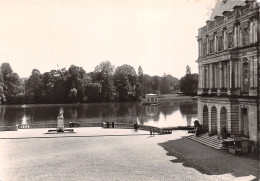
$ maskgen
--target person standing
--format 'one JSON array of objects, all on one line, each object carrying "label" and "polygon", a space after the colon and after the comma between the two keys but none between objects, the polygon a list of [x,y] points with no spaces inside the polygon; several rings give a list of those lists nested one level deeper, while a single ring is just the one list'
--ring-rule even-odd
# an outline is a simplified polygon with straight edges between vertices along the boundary
[{"label": "person standing", "polygon": [[150,128],[150,135],[152,138],[153,134],[153,130],[154,129]]},{"label": "person standing", "polygon": [[153,136],[155,136],[155,130],[157,129],[153,128]]}]

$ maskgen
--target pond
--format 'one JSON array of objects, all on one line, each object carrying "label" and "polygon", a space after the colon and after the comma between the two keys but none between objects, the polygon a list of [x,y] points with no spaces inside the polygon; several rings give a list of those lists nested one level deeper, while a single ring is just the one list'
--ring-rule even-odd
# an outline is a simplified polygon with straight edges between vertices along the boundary
[{"label": "pond", "polygon": [[196,120],[198,116],[197,109],[197,101],[174,101],[170,102],[163,102],[158,106],[145,106],[140,103],[104,103],[82,104],[61,104],[49,105],[44,104],[32,105],[0,105],[0,126],[9,126],[19,124],[29,124],[52,123],[57,123],[57,116],[60,107],[64,107],[64,119],[65,123],[74,122],[104,122],[127,123],[131,124],[136,121],[141,125],[147,125],[159,127],[167,127],[188,126],[193,125],[194,120]]}]

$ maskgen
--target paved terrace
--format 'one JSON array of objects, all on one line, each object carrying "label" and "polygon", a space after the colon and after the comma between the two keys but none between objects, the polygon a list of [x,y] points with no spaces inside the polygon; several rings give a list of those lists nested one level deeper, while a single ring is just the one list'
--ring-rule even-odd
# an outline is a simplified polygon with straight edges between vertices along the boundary
[{"label": "paved terrace", "polygon": [[130,129],[106,129],[97,127],[95,128],[73,128],[78,133],[45,134],[49,129],[26,129],[15,131],[0,132],[0,180],[5,181],[28,180],[32,181],[43,180],[81,181],[90,180],[183,180],[253,180],[257,180],[259,164],[257,158],[234,156],[222,150],[216,150],[186,138],[189,134],[184,130],[175,131],[171,134],[150,136],[149,132],[139,130],[137,134]]}]

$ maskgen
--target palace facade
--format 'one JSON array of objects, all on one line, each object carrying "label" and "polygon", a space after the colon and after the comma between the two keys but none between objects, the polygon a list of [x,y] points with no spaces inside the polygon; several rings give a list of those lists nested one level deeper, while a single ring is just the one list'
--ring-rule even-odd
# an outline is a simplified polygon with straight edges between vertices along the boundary
[{"label": "palace facade", "polygon": [[222,127],[226,127],[229,133],[233,136],[243,136],[255,142],[259,141],[258,135],[259,125],[259,70],[259,55],[260,49],[259,45],[260,35],[260,24],[259,3],[254,0],[250,1],[234,0],[218,0],[212,13],[211,18],[207,21],[205,26],[199,29],[197,38],[199,50],[198,64],[199,70],[199,84],[198,95],[200,96],[198,100],[198,118],[200,122],[208,131],[210,135],[214,135],[219,134]]}]

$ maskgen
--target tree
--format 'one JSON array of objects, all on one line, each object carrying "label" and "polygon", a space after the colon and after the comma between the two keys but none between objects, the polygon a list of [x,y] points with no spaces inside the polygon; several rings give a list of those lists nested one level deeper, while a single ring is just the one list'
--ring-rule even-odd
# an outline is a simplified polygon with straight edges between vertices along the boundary
[{"label": "tree", "polygon": [[189,74],[191,74],[191,69],[188,64],[186,67],[186,75]]},{"label": "tree", "polygon": [[0,67],[3,83],[3,88],[4,94],[7,94],[7,88],[8,90],[7,83],[8,76],[10,76],[13,72],[13,71],[9,63],[2,63],[1,65],[1,69]]},{"label": "tree", "polygon": [[183,93],[184,95],[193,96],[191,95],[196,95],[197,91],[198,83],[198,74],[188,74],[190,73],[187,74],[183,77],[181,78],[179,83],[180,89]]},{"label": "tree", "polygon": [[142,86],[143,82],[143,70],[141,66],[139,66],[138,69],[138,81]]},{"label": "tree", "polygon": [[[138,92],[142,93],[141,94],[137,93],[139,95],[135,95],[137,96],[137,100],[142,98],[144,96],[143,91],[143,85],[144,87],[143,82],[144,84],[143,70],[141,66],[139,66],[138,69],[138,84],[137,82],[138,86],[137,90],[138,88]],[[140,83],[140,87],[139,85]],[[135,86],[137,87],[137,85]]]},{"label": "tree", "polygon": [[99,83],[88,83],[85,88],[85,94],[87,97],[87,102],[101,102],[101,95],[102,85]]},{"label": "tree", "polygon": [[31,75],[27,81],[26,81],[25,85],[25,89],[27,100],[29,100],[35,102],[40,102],[42,97],[42,91],[41,93],[42,83],[42,76],[39,70],[37,69],[33,69]]},{"label": "tree", "polygon": [[[70,92],[71,89],[76,89],[77,93],[76,98],[76,102],[83,102],[83,98],[85,97],[85,82],[81,80],[83,80],[86,74],[85,70],[81,67],[76,66],[72,64],[68,70],[68,77],[66,81],[67,83],[67,90],[69,93],[69,95],[71,95]],[[74,102],[74,97],[73,100]]]},{"label": "tree", "polygon": [[131,85],[132,88],[136,83],[137,81],[137,75],[135,70],[132,66],[125,64],[119,67],[117,67],[117,69],[115,71],[115,76],[117,77],[121,75],[126,75]]},{"label": "tree", "polygon": [[102,75],[108,75],[112,76],[114,72],[115,67],[113,66],[109,60],[101,62],[98,66],[95,67],[95,72],[98,73],[102,73]]},{"label": "tree", "polygon": [[118,76],[115,81],[115,86],[116,84],[117,91],[119,95],[119,101],[129,101],[129,99],[128,95],[131,94],[132,91],[130,82],[129,81],[127,76],[125,75],[120,75],[122,76]]},{"label": "tree", "polygon": [[186,75],[180,79],[180,84],[179,82],[180,89],[183,93],[184,94],[189,96],[196,95],[197,91],[198,81],[198,74],[191,74],[191,70],[188,64],[186,67]]},{"label": "tree", "polygon": [[135,97],[137,98],[134,98],[138,101],[141,101],[142,97],[142,90],[141,85],[138,81],[138,83],[136,83],[134,93],[135,93]]},{"label": "tree", "polygon": [[125,64],[116,68],[116,70],[114,76],[114,80],[117,92],[118,92],[120,101],[129,101],[129,96],[130,94],[132,98],[134,94],[134,87],[137,81],[137,76],[135,71],[133,67],[129,65]]},{"label": "tree", "polygon": [[97,67],[96,65],[94,73],[95,77],[94,76],[95,82],[96,82],[100,83],[102,86],[101,94],[103,102],[109,102],[114,101],[116,93],[116,89],[114,85],[113,77],[114,67],[111,63],[110,61],[103,61],[105,62],[101,62]]},{"label": "tree", "polygon": [[167,74],[164,74],[162,78],[161,79],[160,89],[161,93],[166,94],[164,93],[169,93],[170,87],[170,83],[167,78]]},{"label": "tree", "polygon": [[[9,63],[2,63],[0,69],[0,76],[1,84],[3,87],[3,92],[6,97],[8,102],[11,103],[16,103],[17,101],[21,102],[22,100],[22,96],[21,98],[23,88],[22,87],[22,81],[17,73],[14,73]],[[19,100],[17,99],[19,96]]]}]

